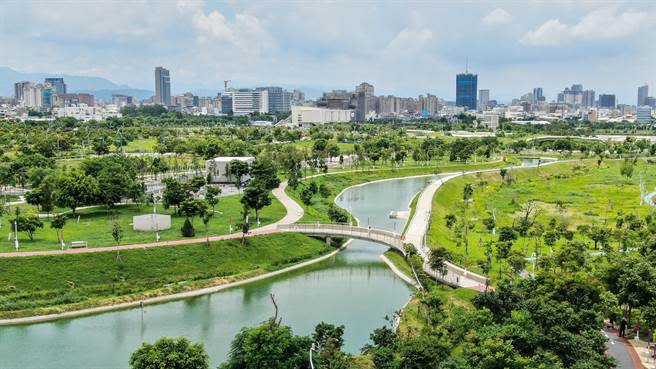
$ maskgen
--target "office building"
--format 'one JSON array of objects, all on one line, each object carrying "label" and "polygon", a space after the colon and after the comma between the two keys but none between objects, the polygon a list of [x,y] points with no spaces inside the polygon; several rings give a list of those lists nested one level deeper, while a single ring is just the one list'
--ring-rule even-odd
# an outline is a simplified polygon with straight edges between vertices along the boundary
[{"label": "office building", "polygon": [[259,87],[255,90],[260,91],[267,91],[268,95],[268,113],[286,112],[290,111],[291,102],[291,98],[290,93],[284,90],[280,87]]},{"label": "office building", "polygon": [[582,97],[581,101],[582,101],[581,105],[585,108],[589,108],[594,106],[595,100],[595,91],[593,90],[584,90],[582,93]]},{"label": "office building", "polygon": [[162,67],[155,67],[155,95],[154,102],[161,105],[168,106],[172,105],[171,104],[170,74],[168,70]]},{"label": "office building", "polygon": [[603,108],[614,109],[615,109],[616,105],[616,98],[614,94],[600,94],[599,97],[599,107]]},{"label": "office building", "polygon": [[645,85],[638,87],[637,102],[636,106],[638,107],[648,105],[646,100],[647,100],[649,94],[648,90],[648,86],[646,83]]},{"label": "office building", "polygon": [[651,113],[652,113],[651,107],[647,106],[638,106],[636,110],[636,121],[639,123],[650,123],[652,119]]},{"label": "office building", "polygon": [[483,89],[479,90],[479,96],[478,101],[479,107],[478,105],[479,110],[485,110],[488,108],[489,104],[490,90],[488,89]]},{"label": "office building", "polygon": [[24,92],[25,88],[32,82],[26,81],[22,81],[20,82],[16,82],[14,85],[14,96],[17,102],[19,103],[23,101],[24,99]]},{"label": "office building", "polygon": [[268,90],[238,89],[229,88],[229,89],[225,91],[223,95],[230,97],[230,101],[222,100],[222,104],[225,110],[226,105],[232,108],[229,110],[235,115],[245,115],[253,113],[269,113],[269,99]]},{"label": "office building", "polygon": [[539,87],[537,87],[533,89],[533,94],[532,103],[535,104],[545,101],[545,98],[543,94],[543,88]]},{"label": "office building", "polygon": [[456,79],[456,107],[463,107],[467,109],[474,110],[477,108],[477,76],[478,75],[466,72],[465,73],[457,74]]},{"label": "office building", "polygon": [[48,84],[52,86],[55,94],[66,94],[67,92],[66,85],[63,78],[45,78],[45,84]]},{"label": "office building", "polygon": [[367,97],[371,97],[375,95],[374,92],[374,86],[366,82],[362,82],[360,85],[356,86],[355,90],[356,94],[363,92],[366,98]]},{"label": "office building", "polygon": [[645,101],[644,106],[649,106],[652,108],[656,108],[656,97],[650,96],[649,96],[645,98]]}]

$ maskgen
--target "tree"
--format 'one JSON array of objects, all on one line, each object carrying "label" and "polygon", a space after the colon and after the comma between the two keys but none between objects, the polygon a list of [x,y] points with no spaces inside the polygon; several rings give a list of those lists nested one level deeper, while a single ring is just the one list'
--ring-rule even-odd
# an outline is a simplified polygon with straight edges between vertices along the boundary
[{"label": "tree", "polygon": [[624,161],[620,167],[620,171],[621,175],[627,178],[627,182],[632,177],[634,169],[634,165],[632,160],[629,160],[628,158],[624,160]]},{"label": "tree", "polygon": [[306,205],[311,205],[314,194],[310,188],[309,187],[305,187],[301,190],[300,194],[300,198],[302,202]]},{"label": "tree", "polygon": [[131,354],[130,361],[131,369],[209,369],[209,357],[204,348],[203,343],[192,344],[185,338],[172,338],[164,337],[159,339],[153,344],[143,343],[141,347]]},{"label": "tree", "polygon": [[26,194],[25,197],[27,203],[31,204],[36,205],[43,211],[49,213],[53,210],[54,206],[53,192],[54,190],[54,178],[50,176],[44,178],[38,186],[31,191]]},{"label": "tree", "polygon": [[342,209],[332,203],[330,203],[328,209],[328,215],[331,221],[335,223],[347,223],[349,218],[349,215]]},{"label": "tree", "polygon": [[235,159],[229,162],[227,171],[232,178],[233,176],[235,186],[240,190],[243,184],[242,179],[244,176],[248,175],[250,170],[249,166],[247,162]]},{"label": "tree", "polygon": [[277,175],[277,169],[273,161],[267,157],[262,155],[258,159],[253,162],[250,168],[250,173],[253,182],[258,182],[262,184],[267,190],[271,190],[279,186],[280,180]]},{"label": "tree", "polygon": [[472,198],[474,190],[472,184],[468,183],[463,188],[463,201],[466,203]]},{"label": "tree", "polygon": [[509,254],[507,261],[513,274],[517,275],[524,271],[526,266],[527,260],[526,262],[525,256],[521,253],[517,251],[513,250]]},{"label": "tree", "polygon": [[500,242],[513,241],[517,239],[517,235],[514,230],[510,227],[506,226],[499,228],[499,237],[498,239]]},{"label": "tree", "polygon": [[51,228],[55,229],[57,234],[58,242],[62,245],[62,249],[64,244],[63,229],[67,220],[67,216],[64,214],[56,214],[52,219],[50,223]]},{"label": "tree", "polygon": [[221,365],[218,369],[261,369],[266,368],[275,369],[307,368],[309,360],[309,349],[312,342],[309,337],[301,336],[294,336],[290,327],[266,323],[254,328],[242,329],[233,339],[226,362]]},{"label": "tree", "polygon": [[123,235],[122,227],[120,225],[116,220],[113,224],[112,231],[112,237],[114,240],[117,246],[120,245],[121,240]]},{"label": "tree", "polygon": [[22,214],[19,207],[16,207],[15,212],[15,217],[9,221],[12,225],[15,223],[18,232],[25,232],[28,236],[31,241],[34,239],[34,234],[38,228],[43,228],[43,224],[39,218],[37,214]]},{"label": "tree", "polygon": [[171,206],[175,207],[177,214],[179,206],[182,202],[190,197],[190,195],[185,187],[182,183],[177,180],[173,178],[168,178],[164,180],[165,186],[162,196],[162,202],[165,209],[167,209]]},{"label": "tree", "polygon": [[181,229],[181,233],[183,237],[193,237],[195,234],[195,230],[189,218],[186,218]]},{"label": "tree", "polygon": [[179,214],[191,219],[192,223],[196,216],[202,216],[208,212],[208,207],[207,203],[203,200],[188,198],[183,201],[180,205],[179,210]]},{"label": "tree", "polygon": [[215,207],[219,202],[219,196],[222,192],[220,188],[219,187],[211,186],[207,185],[205,191],[205,200],[210,207],[211,205],[213,213],[215,211]]},{"label": "tree", "polygon": [[99,190],[99,185],[96,179],[78,170],[61,173],[55,180],[55,188],[53,194],[55,205],[66,208],[70,208],[75,216],[76,210],[79,206],[92,204],[97,197]]},{"label": "tree", "polygon": [[259,225],[259,211],[266,206],[270,206],[272,202],[269,195],[269,191],[259,182],[252,182],[245,190],[240,202],[246,206],[250,209],[254,209],[256,214],[256,221]]},{"label": "tree", "polygon": [[436,247],[430,251],[429,262],[430,267],[437,272],[443,277],[447,274],[447,262],[450,257],[448,250],[443,247]]}]

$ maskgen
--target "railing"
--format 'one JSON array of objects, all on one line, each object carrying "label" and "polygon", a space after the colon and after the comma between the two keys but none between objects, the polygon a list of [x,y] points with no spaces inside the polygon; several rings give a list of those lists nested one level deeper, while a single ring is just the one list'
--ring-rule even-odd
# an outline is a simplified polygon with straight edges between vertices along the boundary
[{"label": "railing", "polygon": [[309,234],[329,235],[338,236],[343,236],[380,242],[390,246],[404,253],[403,244],[403,238],[400,234],[389,231],[371,228],[366,228],[344,224],[297,224],[278,225],[278,229],[282,231],[290,231]]}]

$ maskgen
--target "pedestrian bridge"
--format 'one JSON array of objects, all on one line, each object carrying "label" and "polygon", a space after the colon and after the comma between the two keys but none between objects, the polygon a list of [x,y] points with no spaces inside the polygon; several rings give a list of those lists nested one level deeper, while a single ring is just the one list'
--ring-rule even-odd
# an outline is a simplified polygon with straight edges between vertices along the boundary
[{"label": "pedestrian bridge", "polygon": [[404,244],[404,239],[402,235],[393,232],[372,228],[366,228],[345,224],[279,224],[277,227],[278,230],[284,232],[296,232],[312,236],[319,236],[353,238],[381,243],[395,249],[405,255]]}]

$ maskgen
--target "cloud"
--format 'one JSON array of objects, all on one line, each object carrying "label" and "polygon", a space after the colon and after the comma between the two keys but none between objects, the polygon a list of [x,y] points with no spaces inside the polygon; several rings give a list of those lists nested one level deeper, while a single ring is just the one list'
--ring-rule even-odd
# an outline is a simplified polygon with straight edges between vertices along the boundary
[{"label": "cloud", "polygon": [[486,25],[491,26],[502,25],[510,23],[513,19],[512,15],[505,10],[501,8],[496,8],[484,17],[481,21]]},{"label": "cloud", "polygon": [[391,40],[385,49],[386,52],[393,53],[402,53],[417,52],[422,50],[430,43],[433,38],[433,32],[429,29],[416,29],[404,28]]},{"label": "cloud", "polygon": [[228,25],[224,16],[219,12],[215,10],[206,15],[201,12],[194,13],[192,20],[192,24],[197,33],[199,39],[203,41],[207,39],[220,40],[234,42],[234,35],[232,30]]},{"label": "cloud", "polygon": [[531,46],[558,46],[566,42],[583,41],[611,40],[625,37],[635,33],[643,28],[644,26],[653,21],[653,17],[645,12],[627,11],[619,13],[617,8],[612,7],[592,11],[581,18],[578,23],[571,25],[564,24],[558,19],[552,19],[547,21],[534,30],[528,31],[520,40],[521,43]]}]

